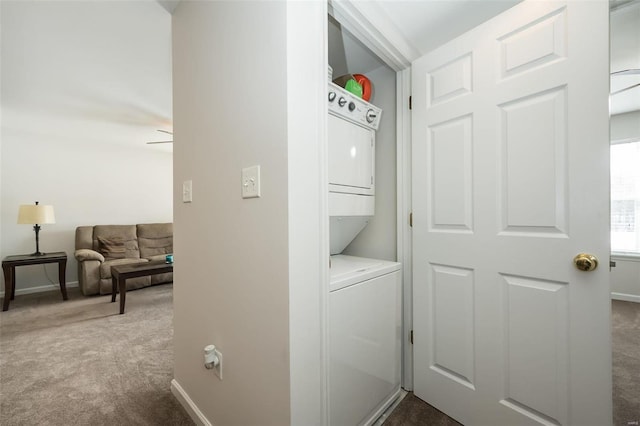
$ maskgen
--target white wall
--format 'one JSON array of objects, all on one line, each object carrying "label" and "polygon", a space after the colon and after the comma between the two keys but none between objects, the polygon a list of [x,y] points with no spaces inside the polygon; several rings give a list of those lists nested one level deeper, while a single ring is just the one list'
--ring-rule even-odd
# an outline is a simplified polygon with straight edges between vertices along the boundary
[{"label": "white wall", "polygon": [[[616,267],[611,269],[611,284],[612,298],[616,299],[639,302],[640,304],[640,257],[636,258],[628,256],[619,256],[613,255],[612,258],[616,263]],[[633,141],[640,140],[640,111],[634,111],[612,116],[610,123],[611,139],[612,143],[620,143],[626,141]]]},{"label": "white wall", "polygon": [[611,139],[612,143],[618,143],[626,141],[640,140],[640,111],[629,112],[611,116],[610,125]]},{"label": "white wall", "polygon": [[375,215],[364,229],[345,250],[344,254],[394,261],[397,259],[396,217],[397,213],[396,194],[396,74],[389,67],[383,66],[365,74],[371,80],[373,88],[371,103],[383,109],[381,121],[379,129],[376,133],[376,188]]},{"label": "white wall", "polygon": [[[67,251],[67,283],[77,281],[77,266],[73,256],[76,226],[99,224],[125,224],[172,221],[172,157],[170,145],[145,145],[146,141],[164,138],[155,129],[171,129],[171,15],[155,1],[100,1],[88,2],[66,1],[1,1],[1,62],[2,105],[0,197],[1,256],[35,252],[35,237],[31,225],[16,225],[18,205],[36,202],[54,205],[57,223],[41,226],[40,251]],[[18,293],[49,284],[42,265],[16,268]],[[46,265],[47,274],[57,283],[56,265]]]},{"label": "white wall", "polygon": [[612,298],[614,299],[631,301],[640,303],[640,257],[636,258],[622,257],[613,255],[612,260],[616,262],[616,267],[611,269],[611,282]]}]

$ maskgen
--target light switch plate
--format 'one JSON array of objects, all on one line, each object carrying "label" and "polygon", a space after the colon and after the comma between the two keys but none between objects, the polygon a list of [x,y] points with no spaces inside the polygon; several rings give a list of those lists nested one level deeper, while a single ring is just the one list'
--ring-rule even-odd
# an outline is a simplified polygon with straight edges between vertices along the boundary
[{"label": "light switch plate", "polygon": [[192,180],[188,180],[183,182],[183,188],[182,192],[183,196],[183,203],[188,203],[192,202]]},{"label": "light switch plate", "polygon": [[255,198],[260,197],[260,166],[256,165],[242,169],[242,198]]}]

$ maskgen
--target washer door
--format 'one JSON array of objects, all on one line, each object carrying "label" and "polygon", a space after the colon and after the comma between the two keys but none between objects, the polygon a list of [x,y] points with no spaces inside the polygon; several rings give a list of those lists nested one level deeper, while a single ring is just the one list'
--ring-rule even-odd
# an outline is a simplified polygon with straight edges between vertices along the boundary
[{"label": "washer door", "polygon": [[381,410],[400,389],[401,356],[400,271],[395,271],[331,292],[329,296],[330,377],[329,384],[330,414],[330,426],[356,425],[367,423]]},{"label": "washer door", "polygon": [[374,131],[329,114],[328,125],[329,167],[329,177],[330,191],[355,194],[372,195],[374,191],[374,163],[375,159],[374,136]]}]

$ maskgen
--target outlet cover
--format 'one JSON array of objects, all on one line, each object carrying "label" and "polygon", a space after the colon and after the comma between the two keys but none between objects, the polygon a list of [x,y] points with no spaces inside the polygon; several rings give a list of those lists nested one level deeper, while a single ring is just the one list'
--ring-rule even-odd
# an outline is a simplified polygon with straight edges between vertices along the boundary
[{"label": "outlet cover", "polygon": [[219,361],[217,366],[214,367],[214,372],[217,377],[221,380],[222,380],[222,371],[223,357],[221,353],[221,352],[216,349],[215,352],[216,356],[217,356]]}]

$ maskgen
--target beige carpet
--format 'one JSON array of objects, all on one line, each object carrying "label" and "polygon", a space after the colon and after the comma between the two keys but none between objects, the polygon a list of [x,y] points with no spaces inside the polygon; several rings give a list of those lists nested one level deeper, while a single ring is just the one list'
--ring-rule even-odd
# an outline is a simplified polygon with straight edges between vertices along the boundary
[{"label": "beige carpet", "polygon": [[194,424],[170,392],[173,365],[172,290],[171,283],[128,292],[126,314],[118,315],[118,303],[110,303],[110,296],[84,298],[77,289],[69,289],[69,300],[63,302],[59,292],[50,292],[16,297],[9,310],[0,314],[0,424],[4,426],[27,425],[190,425]]},{"label": "beige carpet", "polygon": [[[638,425],[640,421],[640,303],[617,301],[612,301],[613,376],[613,426],[625,426]],[[460,424],[425,402],[417,398],[413,393],[409,393],[385,422],[385,426],[452,426]]]},{"label": "beige carpet", "polygon": [[[172,286],[165,284],[127,293],[127,309],[125,315],[118,315],[118,303],[110,303],[110,296],[84,298],[77,289],[69,289],[69,301],[63,302],[59,291],[20,296],[11,302],[9,311],[0,313],[0,425],[193,425],[192,421],[170,392],[173,365]],[[626,426],[640,419],[640,304],[613,301],[613,341],[614,425]],[[432,425],[452,426],[458,423],[417,398],[411,392],[384,423],[389,426]]]},{"label": "beige carpet", "polygon": [[460,426],[460,423],[451,418],[425,402],[416,397],[413,392],[409,392],[383,424],[385,426]]},{"label": "beige carpet", "polygon": [[613,400],[614,426],[640,425],[640,303],[620,301],[612,301],[612,308],[613,375]]}]

